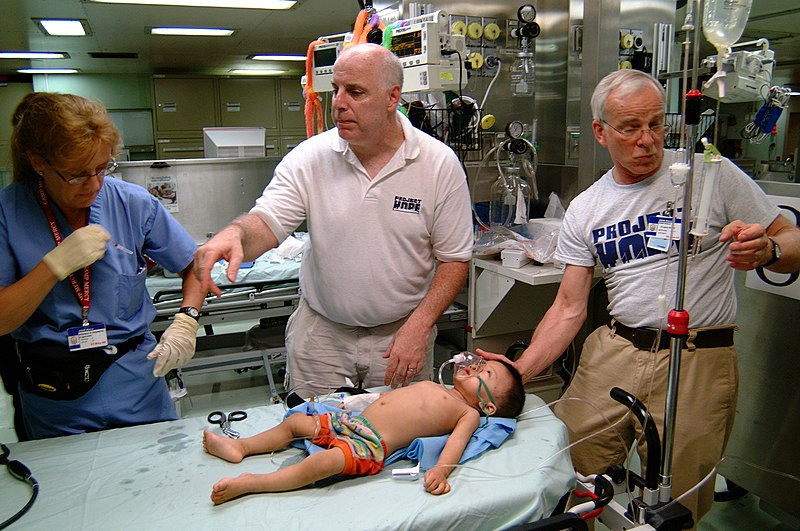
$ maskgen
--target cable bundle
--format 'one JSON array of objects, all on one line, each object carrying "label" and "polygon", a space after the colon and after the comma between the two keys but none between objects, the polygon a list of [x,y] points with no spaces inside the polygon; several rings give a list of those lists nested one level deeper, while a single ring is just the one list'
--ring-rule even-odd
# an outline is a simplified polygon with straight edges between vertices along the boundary
[{"label": "cable bundle", "polygon": [[751,143],[757,144],[762,142],[771,134],[774,127],[781,114],[782,110],[788,106],[790,89],[784,87],[774,86],[769,89],[769,94],[764,103],[757,113],[753,121],[749,123],[742,129],[741,134],[742,138],[749,139]]}]

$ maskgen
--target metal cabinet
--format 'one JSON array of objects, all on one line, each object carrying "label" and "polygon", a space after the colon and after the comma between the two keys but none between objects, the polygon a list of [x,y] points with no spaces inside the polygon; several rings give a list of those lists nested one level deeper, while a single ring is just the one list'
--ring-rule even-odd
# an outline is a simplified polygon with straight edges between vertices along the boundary
[{"label": "metal cabinet", "polygon": [[154,78],[155,111],[156,119],[156,131],[161,133],[166,132],[190,131],[199,132],[202,128],[217,125],[216,117],[215,92],[214,78]]},{"label": "metal cabinet", "polygon": [[302,92],[302,88],[298,79],[290,78],[280,78],[280,126],[283,133],[305,132],[304,104],[304,100]]},{"label": "metal cabinet", "polygon": [[272,78],[231,78],[219,80],[219,101],[221,125],[227,127],[246,127],[253,126],[264,127],[268,133],[279,129],[277,106],[278,93],[276,80]]},{"label": "metal cabinet", "polygon": [[202,136],[194,134],[171,134],[169,135],[158,135],[156,139],[156,154],[158,159],[173,159],[204,158],[204,145]]}]

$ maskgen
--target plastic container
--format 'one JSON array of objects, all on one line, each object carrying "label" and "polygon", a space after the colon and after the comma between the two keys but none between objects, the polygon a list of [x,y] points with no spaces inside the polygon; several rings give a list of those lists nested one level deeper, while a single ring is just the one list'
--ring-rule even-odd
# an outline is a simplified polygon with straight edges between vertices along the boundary
[{"label": "plastic container", "polygon": [[703,31],[707,40],[719,50],[723,50],[738,41],[742,34],[749,16],[752,5],[752,0],[706,0],[703,19]]}]

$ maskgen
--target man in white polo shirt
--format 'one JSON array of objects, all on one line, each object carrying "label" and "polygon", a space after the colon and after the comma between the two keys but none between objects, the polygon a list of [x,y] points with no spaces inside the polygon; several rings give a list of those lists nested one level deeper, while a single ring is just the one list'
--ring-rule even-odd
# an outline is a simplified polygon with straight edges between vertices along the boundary
[{"label": "man in white polo shirt", "polygon": [[326,393],[344,384],[346,378],[361,386],[405,385],[413,380],[431,379],[436,322],[466,282],[473,241],[470,202],[465,173],[451,148],[415,128],[398,110],[404,69],[395,55],[379,45],[361,44],[345,48],[334,65],[332,113],[336,128],[307,139],[283,158],[267,188],[249,213],[236,219],[196,252],[196,272],[206,288],[219,293],[208,272],[220,257],[229,261],[228,278],[233,282],[242,260],[251,260],[279,244],[305,220],[311,237],[304,253],[300,276],[301,302],[287,324],[288,386],[305,395]]}]

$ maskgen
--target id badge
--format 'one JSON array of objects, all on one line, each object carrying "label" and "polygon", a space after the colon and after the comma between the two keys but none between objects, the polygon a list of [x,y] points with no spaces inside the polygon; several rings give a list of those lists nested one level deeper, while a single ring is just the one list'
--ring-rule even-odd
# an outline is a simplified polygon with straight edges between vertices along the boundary
[{"label": "id badge", "polygon": [[93,324],[85,326],[68,328],[68,346],[70,351],[76,351],[86,349],[103,347],[108,345],[107,334],[106,328],[104,324]]},{"label": "id badge", "polygon": [[681,236],[681,219],[675,218],[673,226],[673,218],[668,216],[653,215],[648,217],[648,226],[645,235],[648,247],[662,252],[666,252],[670,244],[670,240],[679,241]]}]

